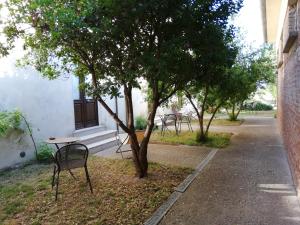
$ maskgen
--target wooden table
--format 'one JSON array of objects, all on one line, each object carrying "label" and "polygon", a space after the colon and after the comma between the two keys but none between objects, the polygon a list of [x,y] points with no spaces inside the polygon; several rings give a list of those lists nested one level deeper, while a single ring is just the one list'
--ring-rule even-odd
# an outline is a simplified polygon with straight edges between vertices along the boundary
[{"label": "wooden table", "polygon": [[54,144],[57,148],[58,150],[59,148],[59,146],[57,145],[62,144],[69,144],[74,143],[81,140],[80,139],[79,137],[62,137],[60,138],[50,139],[50,138],[45,141],[45,143],[50,144]]}]

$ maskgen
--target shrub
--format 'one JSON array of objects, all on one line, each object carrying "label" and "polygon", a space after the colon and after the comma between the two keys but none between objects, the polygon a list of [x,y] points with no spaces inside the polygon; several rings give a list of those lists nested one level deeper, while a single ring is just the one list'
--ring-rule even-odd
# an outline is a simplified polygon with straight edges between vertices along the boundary
[{"label": "shrub", "polygon": [[42,143],[43,144],[39,144],[37,152],[37,159],[39,162],[48,163],[52,162],[53,160],[53,149],[46,144]]},{"label": "shrub", "polygon": [[0,137],[3,137],[7,135],[10,129],[11,130],[16,129],[20,129],[21,119],[22,121],[21,112],[17,110],[9,112],[10,111],[1,111],[0,114]]},{"label": "shrub", "polygon": [[135,126],[136,130],[145,130],[147,126],[147,121],[144,117],[140,116],[138,116],[137,118],[136,116],[135,122]]},{"label": "shrub", "polygon": [[255,102],[247,104],[244,107],[245,110],[256,111],[268,111],[273,110],[273,107],[270,105],[260,102]]}]

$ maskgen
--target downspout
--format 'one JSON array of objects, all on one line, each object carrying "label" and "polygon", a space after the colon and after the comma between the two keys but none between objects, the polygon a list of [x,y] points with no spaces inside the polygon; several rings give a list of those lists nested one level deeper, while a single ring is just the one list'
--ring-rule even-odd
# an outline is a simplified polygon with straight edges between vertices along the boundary
[{"label": "downspout", "polygon": [[[116,95],[115,98],[115,111],[117,116],[119,116],[118,109],[118,99]],[[116,122],[116,127],[118,134],[119,132],[119,126]]]}]

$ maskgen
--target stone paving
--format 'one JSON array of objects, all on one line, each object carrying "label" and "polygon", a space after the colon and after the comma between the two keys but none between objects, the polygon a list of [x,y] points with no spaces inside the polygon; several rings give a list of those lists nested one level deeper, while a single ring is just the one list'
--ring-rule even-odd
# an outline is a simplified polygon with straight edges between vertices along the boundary
[{"label": "stone paving", "polygon": [[[174,205],[169,212],[161,222],[160,225],[262,225],[289,225],[300,224],[300,209],[287,160],[285,151],[278,133],[275,119],[271,118],[247,118],[243,125],[236,127],[223,128],[236,134],[232,137],[232,145],[226,149],[219,150],[217,154]],[[214,130],[223,129],[215,127]]]}]

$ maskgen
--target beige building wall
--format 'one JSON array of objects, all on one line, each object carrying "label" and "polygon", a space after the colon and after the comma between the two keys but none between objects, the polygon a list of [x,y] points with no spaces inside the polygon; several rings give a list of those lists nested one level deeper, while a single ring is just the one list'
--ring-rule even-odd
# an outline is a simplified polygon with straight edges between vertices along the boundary
[{"label": "beige building wall", "polygon": [[265,13],[266,19],[265,21],[267,41],[270,43],[275,43],[277,38],[277,35],[278,27],[280,19],[279,15],[281,6],[282,0],[266,0],[265,3],[265,8],[266,12]]}]

